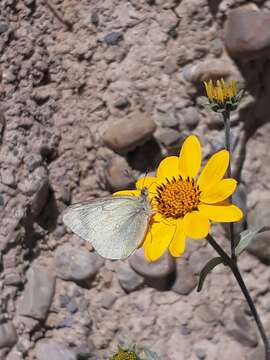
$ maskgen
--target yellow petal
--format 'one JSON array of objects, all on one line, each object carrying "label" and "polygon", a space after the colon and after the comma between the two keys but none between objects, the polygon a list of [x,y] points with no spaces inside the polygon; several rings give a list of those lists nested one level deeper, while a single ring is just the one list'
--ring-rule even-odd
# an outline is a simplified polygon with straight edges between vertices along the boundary
[{"label": "yellow petal", "polygon": [[223,177],[228,167],[229,163],[229,152],[226,150],[222,150],[211,156],[211,157],[206,164],[199,177],[197,184],[202,192],[206,191],[212,187],[217,185],[217,184]]},{"label": "yellow petal", "polygon": [[182,221],[180,218],[176,223],[177,227],[175,233],[171,242],[169,246],[169,250],[172,256],[177,257],[183,254],[185,250],[185,238],[186,238],[185,234],[183,230]]},{"label": "yellow petal", "polygon": [[177,178],[179,177],[178,164],[179,158],[175,156],[170,156],[162,160],[158,167],[157,172],[157,178],[162,179],[168,178],[168,179],[173,177]]},{"label": "yellow petal", "polygon": [[188,213],[184,216],[183,221],[183,229],[186,235],[186,236],[190,237],[194,239],[199,239],[203,238],[207,236],[209,232],[210,224],[208,218],[202,214],[198,211],[194,211],[189,213]]},{"label": "yellow petal", "polygon": [[179,159],[179,170],[180,174],[184,179],[188,177],[195,178],[197,175],[201,165],[201,147],[200,143],[198,139],[195,135],[190,135],[184,142],[181,149]]},{"label": "yellow petal", "polygon": [[[162,256],[168,247],[173,237],[176,230],[176,225],[172,226],[168,225],[161,221],[151,221],[151,223],[147,234],[143,244],[144,252],[145,256],[148,261],[155,261]],[[155,215],[152,217],[155,218]]]},{"label": "yellow petal", "polygon": [[113,194],[113,195],[122,196],[134,196],[139,197],[141,193],[141,191],[139,190],[120,190],[122,191],[118,191],[114,193]]},{"label": "yellow petal", "polygon": [[200,195],[200,201],[210,204],[216,203],[224,200],[228,198],[235,190],[237,185],[237,181],[233,179],[229,178],[231,179],[225,179],[221,180],[218,184],[210,188],[209,187],[207,191],[203,191]]},{"label": "yellow petal", "polygon": [[238,207],[234,205],[229,203],[222,202],[219,204],[212,204],[214,205],[202,204],[198,205],[199,212],[205,216],[209,219],[216,222],[234,222],[239,221],[242,219],[243,215],[242,211]]}]

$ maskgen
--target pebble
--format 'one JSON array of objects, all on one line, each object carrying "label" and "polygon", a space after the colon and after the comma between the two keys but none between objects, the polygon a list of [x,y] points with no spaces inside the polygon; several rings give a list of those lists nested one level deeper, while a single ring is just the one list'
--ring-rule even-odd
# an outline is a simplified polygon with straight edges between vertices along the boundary
[{"label": "pebble", "polygon": [[215,310],[211,307],[211,305],[206,304],[202,304],[196,309],[196,313],[201,320],[207,323],[218,323],[219,319],[218,315]]},{"label": "pebble", "polygon": [[17,342],[18,338],[16,330],[12,322],[10,321],[5,323],[0,324],[0,349],[3,348],[7,347],[10,348],[14,346]]},{"label": "pebble", "polygon": [[[198,111],[193,107],[189,107],[182,109],[181,114],[182,115],[185,126],[186,127],[190,130],[194,130],[197,126],[199,123],[200,118],[199,117]],[[181,129],[181,123],[180,125],[180,131]]]},{"label": "pebble", "polygon": [[256,11],[243,6],[231,11],[228,15],[225,33],[225,45],[229,53],[232,58],[259,58],[270,49],[270,13],[265,11]]},{"label": "pebble", "polygon": [[2,183],[13,188],[17,187],[16,186],[16,181],[15,177],[14,170],[10,168],[6,169],[1,169],[0,175]]},{"label": "pebble", "polygon": [[9,26],[8,24],[4,22],[0,22],[0,34],[2,34],[8,31],[9,27]]},{"label": "pebble", "polygon": [[240,343],[245,346],[253,347],[257,346],[258,342],[258,336],[254,326],[256,326],[251,321],[251,317],[249,317],[241,306],[237,306],[233,311],[233,317],[226,319],[225,326],[226,332],[236,340]]},{"label": "pebble", "polygon": [[151,138],[156,129],[156,125],[151,116],[139,111],[134,111],[134,112],[116,121],[109,126],[103,135],[103,140],[106,146],[118,153],[124,154],[134,149],[138,146],[143,144]]},{"label": "pebble", "polygon": [[61,343],[59,343],[53,340],[48,340],[50,341],[46,341],[38,342],[35,349],[37,360],[49,360],[47,359],[54,360],[76,360],[77,358],[76,354],[70,349],[65,345]]},{"label": "pebble", "polygon": [[123,41],[123,33],[114,31],[109,33],[104,37],[104,41],[107,45],[111,45],[113,46],[118,45],[118,44],[122,39]]},{"label": "pebble", "polygon": [[172,287],[172,290],[177,293],[181,295],[187,295],[195,288],[197,284],[197,280],[191,269],[187,263],[183,260],[178,258],[177,262],[176,273],[176,279]]},{"label": "pebble", "polygon": [[165,146],[168,147],[178,146],[180,142],[181,136],[181,134],[176,130],[168,128],[161,128],[156,131],[155,136],[156,139]]},{"label": "pebble", "polygon": [[66,307],[66,305],[70,302],[71,298],[67,295],[61,295],[63,294],[59,295],[59,301],[60,307]]},{"label": "pebble", "polygon": [[71,300],[66,306],[67,310],[72,314],[76,313],[78,311],[78,307],[76,303],[72,298]]},{"label": "pebble", "polygon": [[[256,228],[264,226],[269,226],[270,213],[269,200],[261,201],[256,204],[255,208],[248,214],[248,226],[251,228]],[[270,237],[270,231],[266,231],[257,235],[255,239],[251,242],[247,250],[264,262],[270,263],[270,249],[269,245]]]},{"label": "pebble", "polygon": [[166,277],[171,274],[175,271],[175,259],[171,257],[171,255],[167,252],[155,262],[149,262],[145,259],[143,249],[138,249],[129,259],[129,264],[137,273],[146,278],[150,278],[157,279]]},{"label": "pebble", "polygon": [[106,309],[110,309],[113,305],[117,299],[117,297],[112,291],[108,290],[104,291],[103,290],[102,295],[100,301],[101,306]]},{"label": "pebble", "polygon": [[50,191],[49,179],[47,177],[40,180],[37,190],[33,198],[31,207],[31,211],[33,215],[34,218],[37,218],[41,212],[44,208],[48,200]]},{"label": "pebble", "polygon": [[128,98],[124,97],[118,97],[120,98],[116,99],[113,105],[114,105],[114,107],[119,109],[122,110],[129,106],[130,106],[130,102],[129,102]]},{"label": "pebble", "polygon": [[96,275],[100,268],[103,264],[103,259],[94,253],[90,253],[89,251],[77,248],[67,244],[59,246],[55,251],[55,266],[56,272],[58,277],[65,280],[70,280],[79,281],[88,279],[92,278]]},{"label": "pebble", "polygon": [[91,15],[90,20],[93,25],[97,27],[99,24],[99,17],[97,12],[93,12]]},{"label": "pebble", "polygon": [[162,106],[160,106],[156,108],[155,115],[154,114],[156,123],[162,127],[178,127],[179,123],[179,119],[177,115],[176,117],[173,111],[170,107]]},{"label": "pebble", "polygon": [[131,188],[131,187],[134,182],[134,178],[130,175],[132,174],[132,170],[129,165],[125,158],[118,156],[114,156],[109,162],[105,170],[105,174],[108,185],[111,190],[114,191]]},{"label": "pebble", "polygon": [[18,314],[28,316],[36,319],[43,320],[46,318],[48,312],[54,295],[55,287],[55,276],[51,269],[41,266],[37,265],[33,265],[27,272],[27,282],[24,290],[18,304],[17,311]]},{"label": "pebble", "polygon": [[190,257],[189,262],[191,268],[194,274],[199,274],[208,261],[212,258],[213,258],[213,256],[210,252],[206,250],[200,249],[201,250],[192,253]]},{"label": "pebble", "polygon": [[116,270],[118,279],[121,286],[125,291],[130,292],[134,291],[143,286],[144,282],[144,278],[138,274],[130,267],[128,263],[123,262],[119,262],[119,263]]},{"label": "pebble", "polygon": [[206,81],[210,79],[214,80],[231,76],[235,76],[236,71],[237,71],[232,62],[230,62],[227,60],[219,59],[211,60],[199,62],[198,64],[192,65],[188,65],[183,68],[182,72],[184,79],[192,83],[200,84],[204,81]]}]

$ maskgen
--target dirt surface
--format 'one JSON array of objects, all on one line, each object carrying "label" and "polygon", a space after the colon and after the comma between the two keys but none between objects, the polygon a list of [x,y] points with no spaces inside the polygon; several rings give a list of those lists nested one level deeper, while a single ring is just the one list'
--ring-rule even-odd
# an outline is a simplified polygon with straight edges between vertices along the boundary
[{"label": "dirt surface", "polygon": [[[91,246],[69,232],[62,223],[61,213],[71,203],[106,195],[115,190],[132,186],[134,177],[143,176],[146,170],[154,171],[159,161],[168,154],[176,154],[186,136],[192,133],[200,137],[205,159],[223,147],[224,131],[220,116],[206,110],[202,81],[211,78],[235,79],[246,91],[238,111],[232,115],[233,174],[239,182],[239,189],[234,199],[245,212],[245,221],[236,227],[242,231],[248,222],[253,225],[269,224],[270,172],[269,138],[270,134],[270,56],[270,1],[144,0],[129,1],[111,0],[0,0],[0,282],[0,359],[14,360],[107,359],[119,344],[125,346],[136,344],[139,349],[146,346],[157,352],[163,360],[192,360],[263,359],[260,340],[254,323],[233,278],[225,267],[219,266],[207,280],[201,294],[195,292],[199,272],[214,253],[204,241],[189,241],[186,255],[176,260],[165,254],[159,262],[149,266],[139,251],[127,261],[103,261],[92,251]],[[269,231],[253,252],[242,255],[239,264],[267,331],[270,335],[269,285],[270,281]],[[249,34],[254,17],[242,17],[250,10],[263,18],[263,30]],[[229,248],[225,228],[218,224],[212,229],[218,240]],[[234,33],[249,40],[244,44],[225,27],[229,17]]]}]

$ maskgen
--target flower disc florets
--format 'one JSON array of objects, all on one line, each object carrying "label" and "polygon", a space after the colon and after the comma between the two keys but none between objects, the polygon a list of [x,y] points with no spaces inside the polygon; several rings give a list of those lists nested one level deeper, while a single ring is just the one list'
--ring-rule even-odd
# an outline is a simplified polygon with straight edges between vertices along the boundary
[{"label": "flower disc florets", "polygon": [[172,218],[176,219],[182,217],[187,213],[197,209],[199,202],[199,198],[200,192],[199,187],[195,185],[195,182],[193,178],[191,180],[188,176],[184,181],[180,175],[177,180],[174,176],[171,180],[166,179],[166,182],[158,186],[157,189],[158,196],[154,197],[157,203],[158,212],[166,218]]}]

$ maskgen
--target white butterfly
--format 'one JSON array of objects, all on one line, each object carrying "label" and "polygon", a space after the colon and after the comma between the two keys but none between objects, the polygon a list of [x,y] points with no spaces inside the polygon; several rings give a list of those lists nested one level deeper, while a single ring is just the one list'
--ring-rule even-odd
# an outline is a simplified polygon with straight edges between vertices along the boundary
[{"label": "white butterfly", "polygon": [[85,240],[89,241],[100,256],[110,259],[123,259],[131,255],[144,239],[152,215],[151,204],[148,198],[148,192],[147,188],[143,188],[139,197],[131,196],[110,196],[103,198],[93,200],[88,202],[75,204],[67,208],[63,215],[63,221],[73,232]]}]

